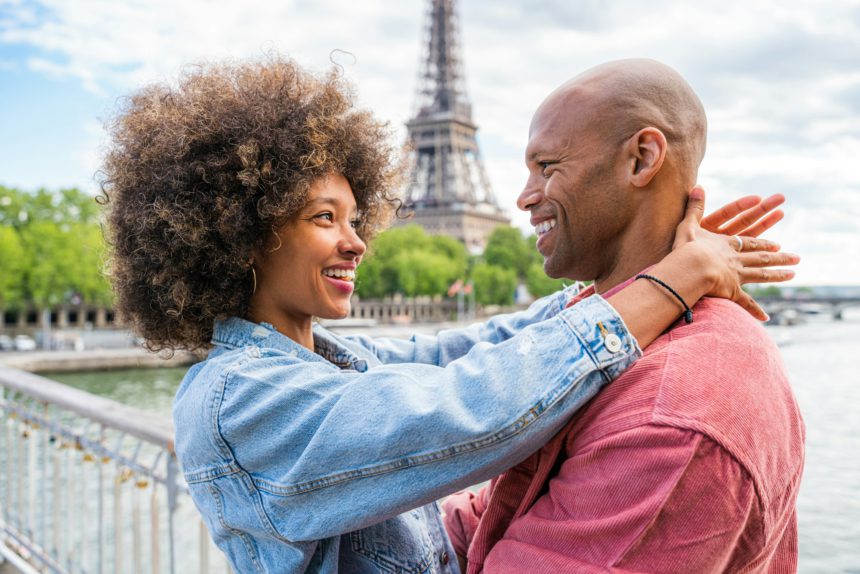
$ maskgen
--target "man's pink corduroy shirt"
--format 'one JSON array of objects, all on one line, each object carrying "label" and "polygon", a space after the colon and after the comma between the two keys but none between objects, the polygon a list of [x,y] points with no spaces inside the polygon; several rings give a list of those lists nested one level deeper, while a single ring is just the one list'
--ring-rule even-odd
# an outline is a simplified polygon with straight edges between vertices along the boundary
[{"label": "man's pink corduroy shirt", "polygon": [[796,500],[803,464],[804,426],[777,349],[763,329],[739,307],[725,300],[705,299],[696,306],[693,324],[678,323],[646,349],[644,357],[590,402],[552,441],[519,465],[499,477],[479,493],[460,492],[444,502],[446,526],[459,554],[468,550],[469,574],[587,572],[795,572],[798,564]]}]

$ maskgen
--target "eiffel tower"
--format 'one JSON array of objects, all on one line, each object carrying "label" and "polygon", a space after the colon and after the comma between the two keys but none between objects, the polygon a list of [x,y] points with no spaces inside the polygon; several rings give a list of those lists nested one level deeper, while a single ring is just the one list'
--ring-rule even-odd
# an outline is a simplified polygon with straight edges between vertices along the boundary
[{"label": "eiffel tower", "polygon": [[411,177],[404,197],[407,210],[414,213],[414,218],[403,223],[415,222],[422,226],[428,233],[449,235],[461,240],[472,253],[482,253],[488,236],[495,227],[511,222],[498,206],[487,177],[476,139],[477,128],[472,119],[471,106],[466,97],[457,19],[454,0],[431,0],[425,33],[427,42],[418,84],[417,113],[406,125],[412,150],[410,159]]}]

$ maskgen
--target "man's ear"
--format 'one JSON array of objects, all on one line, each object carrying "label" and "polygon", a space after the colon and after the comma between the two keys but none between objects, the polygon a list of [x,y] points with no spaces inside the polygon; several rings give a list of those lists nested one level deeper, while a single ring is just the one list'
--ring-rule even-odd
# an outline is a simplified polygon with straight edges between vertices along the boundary
[{"label": "man's ear", "polygon": [[628,139],[627,146],[629,171],[627,175],[629,182],[636,187],[646,187],[658,173],[662,167],[667,150],[667,141],[664,134],[658,129],[653,127],[645,127]]}]

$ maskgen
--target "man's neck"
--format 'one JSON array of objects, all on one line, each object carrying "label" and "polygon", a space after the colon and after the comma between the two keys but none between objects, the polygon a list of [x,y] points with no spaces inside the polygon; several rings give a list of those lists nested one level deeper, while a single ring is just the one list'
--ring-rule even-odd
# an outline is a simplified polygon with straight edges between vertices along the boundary
[{"label": "man's neck", "polygon": [[671,251],[674,239],[675,226],[659,222],[658,218],[653,218],[644,212],[626,230],[615,251],[616,255],[614,259],[607,267],[602,274],[594,279],[595,293],[603,293],[624,282],[643,270],[659,262]]}]

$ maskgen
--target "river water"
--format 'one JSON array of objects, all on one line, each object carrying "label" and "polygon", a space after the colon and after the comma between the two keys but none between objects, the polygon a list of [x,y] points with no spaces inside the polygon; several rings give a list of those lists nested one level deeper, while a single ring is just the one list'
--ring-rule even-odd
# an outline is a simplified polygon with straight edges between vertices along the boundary
[{"label": "river water", "polygon": [[[806,466],[798,503],[800,528],[800,557],[799,572],[814,574],[860,574],[860,311],[848,309],[842,322],[815,318],[804,324],[790,327],[767,327],[780,346],[807,427]],[[184,369],[153,369],[48,375],[56,380],[141,408],[169,414],[173,394],[184,373]]]}]

